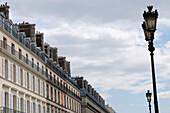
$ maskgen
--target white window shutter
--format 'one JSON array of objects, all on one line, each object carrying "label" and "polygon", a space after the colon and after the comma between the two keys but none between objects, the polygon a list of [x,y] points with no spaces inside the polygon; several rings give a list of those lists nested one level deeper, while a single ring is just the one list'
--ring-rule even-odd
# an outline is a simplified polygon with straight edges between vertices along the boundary
[{"label": "white window shutter", "polygon": [[12,64],[11,69],[12,67],[12,80],[14,83],[14,75],[13,66],[14,64],[12,62],[11,66]]},{"label": "white window shutter", "polygon": [[10,80],[10,61],[8,59],[8,80]]},{"label": "white window shutter", "polygon": [[19,85],[21,85],[21,74],[20,67],[18,67],[19,71],[18,74],[19,72]]},{"label": "white window shutter", "polygon": [[27,89],[27,78],[28,80],[27,75],[27,71],[24,73],[26,73],[25,78],[26,78],[25,81],[25,85]]},{"label": "white window shutter", "polygon": [[32,77],[30,76],[32,76],[29,72],[29,89],[32,90],[31,84],[32,78],[31,80]]},{"label": "white window shutter", "polygon": [[15,109],[13,107],[13,94],[11,94],[11,109]]},{"label": "white window shutter", "polygon": [[25,87],[25,78],[24,69],[22,69],[23,81],[23,87]]},{"label": "white window shutter", "polygon": [[6,74],[5,65],[5,58],[3,58],[3,76],[5,79],[5,72]]},{"label": "white window shutter", "polygon": [[16,64],[16,83],[18,83],[18,66]]},{"label": "white window shutter", "polygon": [[45,89],[44,87],[45,91],[44,89],[45,95],[46,98],[46,82],[44,82]]},{"label": "white window shutter", "polygon": [[5,107],[5,91],[2,90],[2,100],[1,98],[2,102],[2,107]]}]

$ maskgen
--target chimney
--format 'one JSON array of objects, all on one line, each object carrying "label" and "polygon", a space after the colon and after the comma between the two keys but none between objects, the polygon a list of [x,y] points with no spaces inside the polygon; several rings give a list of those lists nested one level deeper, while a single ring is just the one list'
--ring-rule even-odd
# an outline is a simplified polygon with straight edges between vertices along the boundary
[{"label": "chimney", "polygon": [[0,12],[2,12],[4,14],[5,18],[5,19],[9,19],[9,8],[10,8],[7,3],[7,1],[5,4],[1,4],[0,8]]},{"label": "chimney", "polygon": [[62,66],[63,70],[65,70],[68,74],[69,77],[71,77],[71,75],[70,62],[68,61],[66,61],[66,57],[58,57],[58,62],[61,68]]},{"label": "chimney", "polygon": [[53,50],[53,62],[54,60],[57,64],[58,62],[58,49],[54,47]]},{"label": "chimney", "polygon": [[65,70],[66,64],[66,57],[61,57],[63,56],[59,57],[58,58],[58,59],[60,67],[64,68],[62,69]]},{"label": "chimney", "polygon": [[80,88],[84,88],[83,79],[83,77],[76,77],[74,78],[77,82],[77,84]]},{"label": "chimney", "polygon": [[36,43],[35,29],[35,24],[31,24],[27,22],[22,22],[24,23],[20,23],[18,24],[19,28],[19,32],[25,32],[26,36],[26,38],[30,38],[31,40],[31,42],[35,42]]},{"label": "chimney", "polygon": [[66,61],[66,72],[67,72],[69,77],[71,77],[71,74],[70,63],[69,61]]},{"label": "chimney", "polygon": [[44,33],[37,32],[36,35],[36,43],[37,47],[40,47],[42,52],[43,50],[44,52]]},{"label": "chimney", "polygon": [[48,56],[49,58],[49,54],[50,50],[49,52],[50,48],[50,45],[46,43],[44,45],[44,50],[45,52]]}]

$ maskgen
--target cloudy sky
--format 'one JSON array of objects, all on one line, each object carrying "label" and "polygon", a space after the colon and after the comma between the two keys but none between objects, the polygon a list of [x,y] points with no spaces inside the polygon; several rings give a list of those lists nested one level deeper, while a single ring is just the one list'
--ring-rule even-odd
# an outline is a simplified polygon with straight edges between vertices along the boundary
[{"label": "cloudy sky", "polygon": [[[158,25],[154,42],[156,47],[155,54],[156,74],[157,78],[159,107],[161,113],[170,113],[170,40],[169,36],[170,26],[170,17],[169,8],[170,1],[168,0],[160,1],[162,0],[26,0],[1,0],[1,4],[7,2],[10,6],[10,17],[14,23],[28,22],[36,24],[36,30],[45,33],[45,41],[54,47],[58,47],[60,57],[61,56],[66,56],[67,60],[71,61],[72,76],[84,76],[89,82],[105,99],[107,104],[114,108],[117,113],[147,113],[148,109],[145,94],[148,89],[152,91],[152,85],[150,67],[150,55],[147,48],[147,43],[144,39],[143,32],[141,26],[143,19],[142,15],[144,10],[147,10],[147,5],[153,5],[158,10],[159,14]],[[153,103],[153,97],[152,100],[152,110],[154,110]]]}]

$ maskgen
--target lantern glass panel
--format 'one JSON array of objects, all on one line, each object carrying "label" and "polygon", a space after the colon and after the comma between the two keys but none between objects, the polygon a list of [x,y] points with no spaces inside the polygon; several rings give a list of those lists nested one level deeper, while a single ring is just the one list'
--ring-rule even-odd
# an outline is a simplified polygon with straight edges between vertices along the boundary
[{"label": "lantern glass panel", "polygon": [[154,32],[156,28],[156,18],[154,17],[147,17],[145,20],[146,25],[146,29],[150,31],[150,32]]}]

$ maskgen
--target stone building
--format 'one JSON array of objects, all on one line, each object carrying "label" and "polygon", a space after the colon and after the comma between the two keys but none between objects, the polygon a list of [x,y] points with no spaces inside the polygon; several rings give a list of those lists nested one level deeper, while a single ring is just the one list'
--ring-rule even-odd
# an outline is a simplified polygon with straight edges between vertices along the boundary
[{"label": "stone building", "polygon": [[75,77],[73,78],[77,83],[77,84],[81,89],[81,94],[82,104],[81,109],[82,113],[109,113],[109,112],[105,107],[105,101],[90,84],[89,85],[87,80],[83,80],[85,79],[82,77]]},{"label": "stone building", "polygon": [[9,17],[9,7],[7,3],[0,6],[0,68],[0,106],[0,110],[4,113],[16,113],[14,112],[29,113],[81,113],[81,107],[80,88],[76,84],[76,83],[72,81],[69,74],[59,66],[58,61],[57,48],[52,47],[44,42],[44,38],[43,33],[35,32],[35,24],[31,24],[27,22],[23,22],[19,24],[13,24],[12,20]]},{"label": "stone building", "polygon": [[40,32],[35,32],[35,24],[31,24],[28,22],[24,22],[17,24],[13,24],[12,20],[9,17],[9,7],[7,3],[0,5],[0,113],[64,113],[110,113],[105,107],[105,102],[103,98],[94,89],[90,84],[88,84],[87,80],[83,80],[83,77],[76,77],[72,78],[71,75],[70,62],[66,60],[66,57],[58,57],[58,49],[55,47],[51,47],[50,44],[44,42],[44,34]]}]

